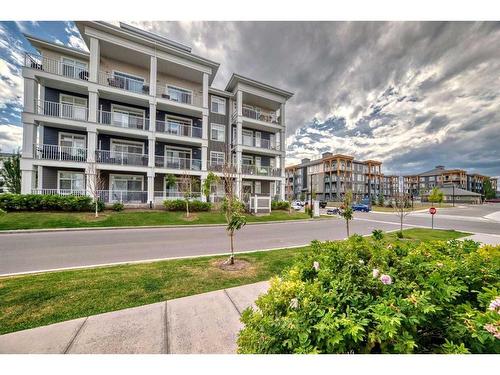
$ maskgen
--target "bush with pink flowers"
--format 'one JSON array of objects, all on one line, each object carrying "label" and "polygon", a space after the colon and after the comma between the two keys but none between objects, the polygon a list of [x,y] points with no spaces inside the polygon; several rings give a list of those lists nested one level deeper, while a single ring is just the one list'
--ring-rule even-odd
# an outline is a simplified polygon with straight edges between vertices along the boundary
[{"label": "bush with pink flowers", "polygon": [[247,309],[241,318],[246,327],[240,332],[238,341],[240,353],[500,353],[500,247],[481,246],[473,241],[440,241],[416,244],[405,242],[374,241],[355,235],[348,240],[339,242],[312,242],[312,251],[305,254],[279,277],[272,280],[270,290],[257,300],[258,310]]}]

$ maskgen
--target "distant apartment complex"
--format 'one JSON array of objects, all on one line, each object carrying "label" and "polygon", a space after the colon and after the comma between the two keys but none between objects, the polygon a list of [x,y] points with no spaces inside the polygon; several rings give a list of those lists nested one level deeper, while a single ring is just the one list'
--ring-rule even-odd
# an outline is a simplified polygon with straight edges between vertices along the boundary
[{"label": "distant apartment complex", "polygon": [[498,189],[498,179],[478,174],[471,174],[462,169],[445,169],[445,167],[440,165],[431,170],[415,175],[406,175],[403,179],[405,192],[413,197],[420,196],[436,187],[445,187],[454,186],[457,188],[482,195],[484,195],[484,182],[489,179],[495,193]]},{"label": "distant apartment complex", "polygon": [[[191,48],[122,23],[119,27],[102,22],[75,22],[90,52],[78,50],[26,36],[38,54],[26,53],[23,70],[24,92],[22,171],[22,193],[55,194],[89,194],[89,187],[97,174],[104,180],[98,194],[105,203],[119,202],[143,204],[181,196],[177,185],[169,186],[166,176],[187,174],[202,182],[210,171],[220,175],[223,166],[229,164],[236,172],[235,183],[237,192],[242,198],[245,194],[285,199],[285,104],[293,93],[235,74],[231,78],[224,91],[210,87],[220,64],[192,54]],[[213,194],[222,193],[220,185]]]},{"label": "distant apartment complex", "polygon": [[382,162],[373,160],[357,161],[351,156],[327,152],[322,154],[322,158],[314,160],[303,159],[300,164],[286,167],[286,186],[287,194],[297,199],[303,196],[308,196],[312,191],[316,198],[322,200],[341,200],[347,191],[352,190],[355,199],[370,197],[375,198],[381,195],[387,198],[393,195],[399,188],[399,176],[386,176],[381,172]]}]

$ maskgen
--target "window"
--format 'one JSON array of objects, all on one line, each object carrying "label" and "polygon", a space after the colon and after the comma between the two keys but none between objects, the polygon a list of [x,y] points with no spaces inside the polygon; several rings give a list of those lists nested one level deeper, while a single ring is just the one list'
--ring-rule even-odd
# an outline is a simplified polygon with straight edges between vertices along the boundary
[{"label": "window", "polygon": [[88,70],[87,63],[83,62],[70,58],[62,57],[62,75],[73,78],[88,80]]},{"label": "window", "polygon": [[212,123],[211,126],[211,140],[215,141],[224,142],[225,140],[225,125]]},{"label": "window", "polygon": [[60,116],[67,118],[81,120],[86,120],[87,108],[87,99],[85,98],[67,95],[60,95]]},{"label": "window", "polygon": [[211,112],[214,113],[225,114],[226,112],[226,100],[222,98],[212,96],[211,99]]},{"label": "window", "polygon": [[140,109],[133,108],[122,106],[112,105],[112,124],[118,126],[130,128],[144,129],[145,119],[145,111]]},{"label": "window", "polygon": [[144,83],[144,78],[116,71],[113,72],[114,79],[113,86],[121,88],[130,91],[141,93],[143,92],[145,86]]},{"label": "window", "polygon": [[167,88],[167,95],[170,100],[182,103],[191,104],[192,102],[192,92],[189,90],[168,85]]},{"label": "window", "polygon": [[255,194],[261,194],[261,181],[255,181]]},{"label": "window", "polygon": [[111,202],[141,202],[143,198],[143,194],[142,194],[144,186],[143,176],[131,175],[110,175],[110,181],[111,193],[110,198]]},{"label": "window", "polygon": [[181,136],[192,136],[191,132],[192,128],[192,120],[180,117],[166,115],[166,124],[165,131],[166,133]]},{"label": "window", "polygon": [[86,146],[86,137],[83,135],[64,133],[60,132],[62,133],[59,133],[59,146],[63,147],[74,148],[85,148]]},{"label": "window", "polygon": [[122,153],[143,154],[144,152],[144,144],[139,142],[135,142],[118,140],[111,140],[111,151],[113,152]]},{"label": "window", "polygon": [[225,161],[225,154],[222,152],[211,151],[210,154],[210,164],[213,165],[223,165]]},{"label": "window", "polygon": [[166,145],[165,150],[165,160],[167,168],[181,169],[200,169],[198,164],[195,165],[194,160],[192,162],[192,151],[191,149],[168,147],[168,149]]},{"label": "window", "polygon": [[243,145],[248,146],[254,146],[253,137],[253,131],[244,129],[242,130],[243,144]]},{"label": "window", "polygon": [[84,184],[84,174],[79,172],[63,171],[58,171],[58,189],[59,193],[63,194],[65,193],[69,194],[75,192],[81,192],[85,189]]},{"label": "window", "polygon": [[253,158],[252,156],[242,155],[242,164],[245,165],[253,165]]}]

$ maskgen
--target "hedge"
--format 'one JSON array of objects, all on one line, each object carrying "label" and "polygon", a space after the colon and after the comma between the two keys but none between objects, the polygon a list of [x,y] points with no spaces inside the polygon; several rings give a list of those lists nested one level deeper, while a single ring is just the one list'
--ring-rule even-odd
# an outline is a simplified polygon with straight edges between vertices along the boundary
[{"label": "hedge", "polygon": [[[7,211],[44,211],[48,210],[53,211],[95,211],[95,206],[91,197],[87,196],[59,195],[17,194],[6,193],[0,195],[0,209]],[[104,208],[104,204],[99,201],[99,212]]]},{"label": "hedge", "polygon": [[289,210],[290,208],[290,203],[287,201],[272,201],[271,205],[271,209],[274,210]]},{"label": "hedge", "polygon": [[353,236],[349,240],[334,242],[313,242],[311,251],[304,254],[278,278],[272,278],[270,290],[256,301],[257,310],[248,309],[243,312],[242,319],[245,327],[240,333],[238,341],[240,353],[500,353],[500,246],[483,246],[470,240],[436,241],[418,244],[399,241],[395,243]]},{"label": "hedge", "polygon": [[[186,211],[186,204],[185,200],[179,199],[174,200],[164,200],[163,204],[167,211]],[[203,202],[198,200],[191,200],[188,204],[190,212],[209,211],[211,208],[211,203],[207,202]]]}]

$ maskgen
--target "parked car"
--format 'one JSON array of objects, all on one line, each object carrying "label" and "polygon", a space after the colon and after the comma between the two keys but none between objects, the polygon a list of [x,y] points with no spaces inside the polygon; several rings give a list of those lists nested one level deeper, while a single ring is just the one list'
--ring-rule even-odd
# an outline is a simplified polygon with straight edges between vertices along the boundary
[{"label": "parked car", "polygon": [[370,210],[369,206],[368,205],[359,203],[360,204],[353,204],[352,207],[353,211],[369,212]]},{"label": "parked car", "polygon": [[293,202],[292,205],[297,205],[302,207],[304,206],[304,202],[300,201],[301,200],[297,200]]},{"label": "parked car", "polygon": [[319,207],[322,208],[326,208],[327,204],[327,201],[319,201]]},{"label": "parked car", "polygon": [[302,204],[301,206],[300,202],[293,202],[291,206],[293,208],[291,209],[297,210],[297,211],[302,209]]},{"label": "parked car", "polygon": [[328,208],[326,212],[327,215],[336,215],[340,213],[340,209],[336,207],[332,208]]}]

